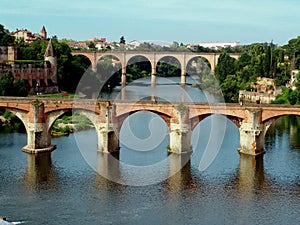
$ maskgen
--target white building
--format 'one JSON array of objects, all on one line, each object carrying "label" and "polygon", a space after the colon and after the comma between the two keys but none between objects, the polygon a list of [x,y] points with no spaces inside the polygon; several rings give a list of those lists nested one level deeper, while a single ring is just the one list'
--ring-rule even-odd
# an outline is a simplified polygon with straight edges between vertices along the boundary
[{"label": "white building", "polygon": [[200,45],[198,46],[206,47],[204,48],[219,49],[229,47],[235,47],[240,46],[240,42],[203,42],[198,44]]},{"label": "white building", "polygon": [[141,44],[142,43],[136,40],[134,40],[132,41],[131,42],[127,44],[127,49],[134,49],[140,46]]}]

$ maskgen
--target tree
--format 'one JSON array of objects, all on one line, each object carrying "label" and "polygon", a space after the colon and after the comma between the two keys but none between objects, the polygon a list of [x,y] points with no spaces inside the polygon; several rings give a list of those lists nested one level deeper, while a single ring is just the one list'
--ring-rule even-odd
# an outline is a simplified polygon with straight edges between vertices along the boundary
[{"label": "tree", "polygon": [[19,79],[15,81],[13,85],[14,87],[14,95],[17,96],[24,97],[28,96],[28,92],[26,84],[26,81],[22,79]]},{"label": "tree", "polygon": [[120,44],[126,44],[126,42],[124,36],[121,36],[120,39]]},{"label": "tree", "polygon": [[13,90],[14,90],[13,86],[14,78],[12,73],[10,72],[6,73],[5,73],[0,76],[0,95],[3,96],[12,96],[13,94]]},{"label": "tree", "polygon": [[221,89],[224,97],[225,102],[237,102],[238,98],[238,93],[239,85],[238,78],[234,75],[228,75],[224,81],[221,85]]},{"label": "tree", "polygon": [[26,84],[25,80],[19,79],[14,82],[14,78],[12,73],[10,72],[6,73],[5,73],[0,76],[0,95],[3,96],[20,96],[24,97],[28,95],[27,92]]},{"label": "tree", "polygon": [[291,65],[291,69],[300,69],[300,35],[299,37],[289,40],[288,44],[282,47],[285,49],[286,49],[286,53],[289,57],[289,58]]},{"label": "tree", "polygon": [[227,53],[222,53],[219,58],[218,61],[218,63],[215,69],[215,75],[221,84],[224,81],[228,75],[232,75],[236,73],[235,63],[235,59],[230,57]]},{"label": "tree", "polygon": [[14,42],[15,38],[9,34],[9,31],[5,29],[3,25],[1,23],[0,26],[0,46],[10,46],[14,44]]},{"label": "tree", "polygon": [[96,47],[94,43],[95,42],[90,41],[92,42],[89,42],[88,47],[90,49],[95,49]]}]

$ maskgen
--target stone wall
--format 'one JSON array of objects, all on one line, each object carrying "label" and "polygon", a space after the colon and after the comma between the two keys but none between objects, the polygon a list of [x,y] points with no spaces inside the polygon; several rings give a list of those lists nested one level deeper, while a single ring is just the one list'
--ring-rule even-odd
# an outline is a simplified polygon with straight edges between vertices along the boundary
[{"label": "stone wall", "polygon": [[8,62],[9,61],[13,61],[17,59],[17,51],[13,48],[15,47],[9,46],[0,46],[0,63]]}]

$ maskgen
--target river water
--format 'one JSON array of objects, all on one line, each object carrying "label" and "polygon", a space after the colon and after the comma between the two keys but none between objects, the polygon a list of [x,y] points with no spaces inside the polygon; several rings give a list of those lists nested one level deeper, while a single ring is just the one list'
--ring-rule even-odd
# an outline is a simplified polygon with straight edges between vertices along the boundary
[{"label": "river water", "polygon": [[[52,143],[57,145],[57,149],[50,154],[30,155],[22,152],[21,148],[26,145],[26,133],[0,133],[0,215],[6,216],[10,221],[21,221],[25,224],[162,224],[300,224],[300,200],[300,120],[295,117],[282,117],[273,124],[266,135],[265,144],[266,153],[262,157],[254,158],[239,155],[237,151],[239,144],[239,136],[237,127],[227,119],[225,136],[220,149],[215,159],[208,168],[203,171],[199,171],[199,163],[206,149],[208,143],[212,138],[209,132],[213,117],[208,117],[195,128],[192,137],[193,153],[190,160],[179,172],[165,180],[145,186],[135,186],[118,184],[99,175],[109,173],[110,168],[106,156],[97,152],[97,136],[95,130],[82,131],[65,137],[53,138]],[[139,167],[150,165],[168,158],[167,163],[169,167],[165,172],[171,171],[174,164],[181,163],[181,157],[168,155],[166,147],[169,143],[167,134],[154,151],[135,151],[130,148],[126,130],[120,130],[121,146],[119,156],[114,156],[124,163]],[[131,123],[135,125],[136,132],[141,139],[149,136],[149,131],[142,121],[153,120],[153,114],[146,112],[142,112],[131,117]],[[127,179],[128,173],[122,169],[122,165],[114,165],[122,179]],[[84,156],[83,152],[89,152],[91,158]],[[166,131],[166,125],[162,124],[162,129]]]}]

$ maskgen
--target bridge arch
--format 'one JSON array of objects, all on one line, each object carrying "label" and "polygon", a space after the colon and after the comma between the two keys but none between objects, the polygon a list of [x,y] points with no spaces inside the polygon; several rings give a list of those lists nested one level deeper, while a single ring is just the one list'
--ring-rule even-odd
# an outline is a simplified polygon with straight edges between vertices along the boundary
[{"label": "bridge arch", "polygon": [[12,108],[0,107],[0,108],[8,110],[10,112],[18,118],[22,123],[25,128],[27,134],[29,131],[28,122],[28,118],[27,116],[28,112],[26,111],[14,108]]},{"label": "bridge arch", "polygon": [[269,123],[270,121],[274,121],[275,118],[275,120],[278,119],[280,117],[288,115],[291,115],[300,116],[300,111],[289,111],[289,110],[287,107],[286,110],[276,111],[268,112],[263,114],[262,122],[265,123]]},{"label": "bridge arch", "polygon": [[171,130],[171,116],[163,112],[158,111],[154,110],[140,109],[142,110],[134,110],[118,115],[118,131],[119,133],[125,120],[130,116],[138,112],[149,112],[153,113],[157,115],[165,122],[167,126],[169,131]]},{"label": "bridge arch", "polygon": [[265,116],[263,121],[262,121],[265,132],[264,131],[264,136],[265,136],[268,130],[271,126],[274,123],[279,119],[285,116],[295,116],[300,117],[300,110],[299,112],[293,111],[289,112],[276,112],[272,115],[270,115],[266,117]]},{"label": "bridge arch", "polygon": [[112,60],[115,59],[113,60],[119,61],[123,66],[124,62],[122,61],[124,61],[120,56],[119,54],[114,54],[114,52],[109,52],[104,54],[98,55],[97,54],[96,61],[98,64],[99,60],[107,58],[112,58]]},{"label": "bridge arch", "polygon": [[170,76],[170,75],[167,73],[171,71],[166,71],[166,66],[164,65],[172,66],[172,72],[171,76],[177,76],[181,76],[181,72],[183,69],[184,62],[178,57],[170,55],[163,55],[159,57],[158,56],[156,63],[156,74],[157,76],[166,77]]},{"label": "bridge arch", "polygon": [[210,116],[215,115],[220,115],[225,117],[236,125],[237,128],[240,128],[241,124],[241,121],[244,119],[235,115],[227,114],[206,113],[203,114],[200,114],[192,117],[191,119],[190,117],[191,128],[192,132],[196,126],[205,119]]},{"label": "bridge arch", "polygon": [[[201,118],[197,123],[192,124],[192,145],[197,145],[199,144],[194,142],[196,138],[197,143],[199,140],[200,136],[204,135],[209,135],[207,141],[211,141],[214,143],[218,143],[221,148],[221,144],[223,144],[223,140],[231,134],[227,132],[229,128],[233,129],[234,133],[239,139],[240,135],[239,124],[236,123],[236,118],[222,114],[204,114]],[[204,129],[205,127],[204,133],[203,130],[199,129],[204,123],[205,125]],[[224,126],[225,127],[220,127],[220,125]]]},{"label": "bridge arch", "polygon": [[84,116],[89,119],[97,131],[98,121],[98,115],[97,113],[93,111],[87,110],[81,108],[75,109],[77,108],[70,108],[68,109],[63,109],[49,112],[47,115],[47,131],[49,134],[49,135],[51,134],[51,130],[56,120],[58,119],[67,113],[70,112],[75,113],[73,112],[78,112]]},{"label": "bridge arch", "polygon": [[[129,82],[133,81],[133,80],[152,75],[154,63],[146,56],[142,54],[139,55],[134,55],[129,58],[128,59],[126,63],[126,81]],[[137,70],[142,72],[142,74],[136,74],[135,71]],[[132,76],[130,77],[129,78],[129,73]]]},{"label": "bridge arch", "polygon": [[74,56],[82,56],[88,59],[90,62],[93,68],[95,60],[95,59],[93,54],[85,52],[81,52],[79,51],[77,52],[73,52],[71,53],[73,57]]},{"label": "bridge arch", "polygon": [[202,77],[202,76],[207,75],[211,73],[211,65],[208,60],[204,57],[200,56],[195,56],[187,61],[185,67],[186,73],[191,76],[194,75],[195,75],[199,76],[200,82]]}]

